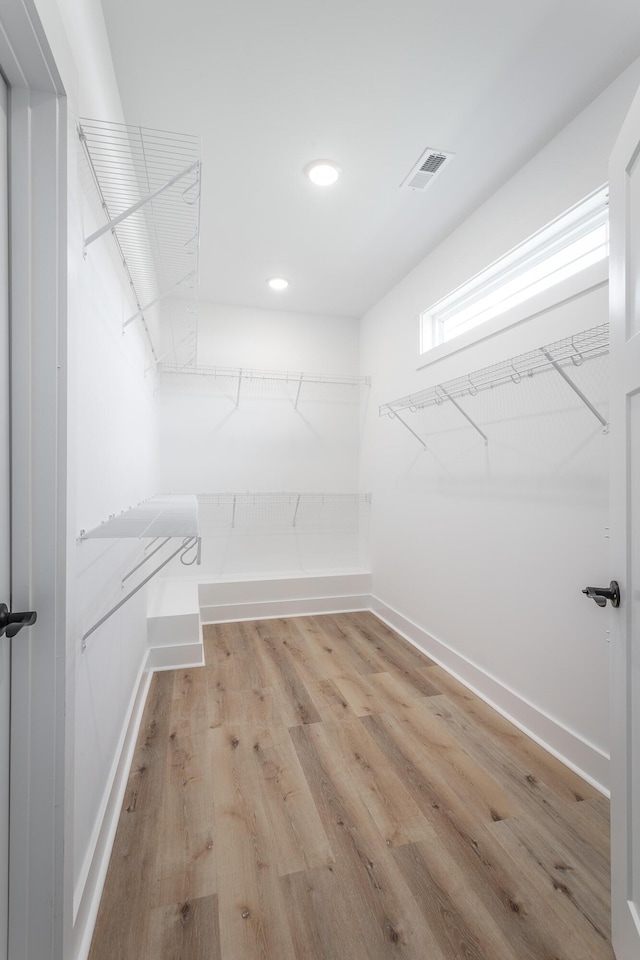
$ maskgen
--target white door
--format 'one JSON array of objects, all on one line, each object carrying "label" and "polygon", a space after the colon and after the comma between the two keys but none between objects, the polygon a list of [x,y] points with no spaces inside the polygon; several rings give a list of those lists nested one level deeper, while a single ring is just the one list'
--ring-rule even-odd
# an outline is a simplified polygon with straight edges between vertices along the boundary
[{"label": "white door", "polygon": [[[7,139],[7,89],[0,75],[0,601],[10,606],[10,491],[9,483],[10,467],[9,434],[9,370],[8,273],[8,218]],[[1,636],[0,641],[0,960],[7,960],[8,891],[9,753],[10,683],[10,640]]]},{"label": "white door", "polygon": [[640,956],[640,90],[623,125],[611,158],[610,179],[611,440],[611,575],[620,582],[622,604],[611,612],[612,642],[612,757],[611,781],[612,801],[612,902],[613,944],[617,960],[638,960]]}]

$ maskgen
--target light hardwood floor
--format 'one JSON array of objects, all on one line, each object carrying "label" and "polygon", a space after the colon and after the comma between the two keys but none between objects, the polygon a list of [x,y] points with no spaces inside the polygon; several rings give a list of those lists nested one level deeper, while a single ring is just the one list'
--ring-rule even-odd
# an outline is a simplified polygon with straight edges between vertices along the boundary
[{"label": "light hardwood floor", "polygon": [[154,675],[132,767],[89,960],[446,960],[610,960],[608,801],[367,612],[206,626],[206,667]]}]

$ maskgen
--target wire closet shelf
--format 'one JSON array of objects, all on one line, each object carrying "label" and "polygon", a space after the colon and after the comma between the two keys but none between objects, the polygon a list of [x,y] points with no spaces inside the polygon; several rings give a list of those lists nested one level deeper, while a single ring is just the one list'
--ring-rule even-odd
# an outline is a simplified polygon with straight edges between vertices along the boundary
[{"label": "wire closet shelf", "polygon": [[[188,367],[195,364],[197,345],[200,200],[200,142],[199,137],[83,118],[79,120],[78,131],[96,187],[106,221],[84,239],[84,250],[109,231],[113,235],[135,302],[135,310],[123,321],[123,329],[138,318],[145,328],[155,363],[169,356],[177,366]],[[154,342],[154,310],[164,329],[161,352]]]},{"label": "wire closet shelf", "polygon": [[207,378],[224,383],[233,385],[235,404],[239,405],[243,384],[269,384],[273,383],[284,384],[296,408],[302,396],[306,396],[313,387],[318,388],[314,395],[318,398],[318,391],[326,387],[330,395],[336,392],[330,388],[341,387],[346,388],[347,393],[352,394],[351,388],[371,385],[371,377],[362,376],[313,374],[299,371],[288,371],[197,365],[187,368],[181,367],[175,364],[165,363],[157,365],[160,374],[177,375],[186,374]]},{"label": "wire closet shelf", "polygon": [[220,528],[232,529],[237,528],[257,530],[264,527],[317,529],[356,523],[359,510],[371,504],[371,493],[255,492],[221,492],[197,494],[202,535],[216,534]]},{"label": "wire closet shelf", "polygon": [[415,412],[430,406],[440,406],[448,401],[455,406],[487,442],[487,438],[458,402],[462,398],[475,396],[480,392],[509,383],[514,384],[552,370],[559,374],[590,410],[606,430],[608,425],[604,418],[572,380],[570,374],[571,368],[580,366],[586,361],[607,355],[609,351],[609,324],[602,324],[495,364],[474,371],[470,374],[437,384],[433,386],[380,405],[378,415],[398,419],[424,445],[422,441],[399,415],[404,411]]},{"label": "wire closet shelf", "polygon": [[173,374],[189,374],[219,378],[240,378],[249,380],[282,381],[295,384],[299,383],[336,384],[356,386],[371,384],[371,378],[345,375],[335,375],[313,374],[296,371],[284,371],[199,365],[186,369],[170,363],[161,363],[159,367],[159,372]]},{"label": "wire closet shelf", "polygon": [[[88,638],[174,559],[178,558],[185,567],[201,563],[201,537],[199,528],[198,505],[197,498],[193,495],[178,496],[167,495],[153,497],[109,518],[93,529],[80,531],[79,543],[89,540],[147,540],[142,559],[122,575],[120,585],[122,590],[130,579],[137,573],[135,584],[96,621],[81,636],[82,651],[86,651]],[[150,567],[145,566],[155,557],[154,565]],[[169,552],[163,550],[168,546]]]}]

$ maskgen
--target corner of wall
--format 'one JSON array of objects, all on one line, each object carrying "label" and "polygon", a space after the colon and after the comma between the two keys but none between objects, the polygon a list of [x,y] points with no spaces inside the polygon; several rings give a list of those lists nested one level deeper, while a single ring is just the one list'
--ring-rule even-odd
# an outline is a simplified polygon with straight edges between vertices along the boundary
[{"label": "corner of wall", "polygon": [[372,596],[370,610],[381,620],[419,650],[434,660],[448,672],[471,690],[506,719],[603,794],[609,797],[609,756],[575,732],[528,701],[442,641],[434,637],[376,596]]}]

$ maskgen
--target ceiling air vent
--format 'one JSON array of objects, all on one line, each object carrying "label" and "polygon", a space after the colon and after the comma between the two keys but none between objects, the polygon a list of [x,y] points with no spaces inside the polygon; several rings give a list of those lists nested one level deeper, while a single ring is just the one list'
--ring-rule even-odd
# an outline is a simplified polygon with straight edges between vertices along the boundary
[{"label": "ceiling air vent", "polygon": [[412,168],[400,186],[415,190],[424,190],[429,186],[454,155],[453,153],[427,148],[423,153],[418,161]]}]

